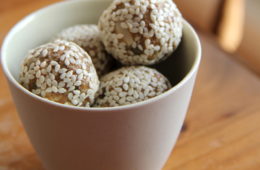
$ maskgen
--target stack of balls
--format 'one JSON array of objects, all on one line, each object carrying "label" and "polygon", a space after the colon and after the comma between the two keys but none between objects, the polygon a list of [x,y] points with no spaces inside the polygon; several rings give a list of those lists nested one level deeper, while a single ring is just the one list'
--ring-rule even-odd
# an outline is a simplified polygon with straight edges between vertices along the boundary
[{"label": "stack of balls", "polygon": [[[52,41],[34,49],[30,50],[23,63],[20,75],[20,83],[26,88],[33,93],[49,100],[63,104],[85,107],[112,107],[126,105],[146,100],[159,95],[171,88],[171,85],[167,78],[156,70],[146,66],[156,64],[165,59],[173,53],[180,43],[182,35],[182,16],[172,0],[115,0],[102,14],[97,25],[78,25],[67,28],[63,30],[54,37]],[[121,63],[122,67],[113,71],[114,59]]]}]

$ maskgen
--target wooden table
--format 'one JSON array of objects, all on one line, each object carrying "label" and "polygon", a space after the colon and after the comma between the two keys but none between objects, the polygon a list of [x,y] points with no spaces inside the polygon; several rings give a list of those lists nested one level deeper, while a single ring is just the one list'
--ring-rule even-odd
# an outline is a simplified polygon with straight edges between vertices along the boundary
[{"label": "wooden table", "polygon": [[[236,62],[232,60],[230,56],[220,50],[213,39],[202,33],[200,33],[203,49],[203,58],[192,100],[186,120],[185,125],[176,146],[165,167],[164,170],[260,170],[260,79],[251,73]],[[15,107],[13,103],[4,77],[0,70],[0,170],[43,170],[42,166],[29,142],[16,113]],[[1,23],[0,30],[0,43],[3,37],[13,24],[30,12],[41,7],[56,1],[52,0],[48,1],[42,0],[35,1],[31,0],[20,0],[20,7],[13,4],[8,4],[11,8],[4,7],[0,8],[0,19]]]}]

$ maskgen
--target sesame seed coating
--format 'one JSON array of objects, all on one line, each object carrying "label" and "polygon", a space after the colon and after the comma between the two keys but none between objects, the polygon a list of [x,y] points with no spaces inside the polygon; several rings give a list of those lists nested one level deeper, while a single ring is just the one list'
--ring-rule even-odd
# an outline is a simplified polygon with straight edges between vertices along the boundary
[{"label": "sesame seed coating", "polygon": [[171,88],[171,85],[167,78],[160,73],[154,69],[149,68],[144,66],[129,66],[127,67],[123,67],[106,75],[101,78],[100,83],[100,87],[96,99],[94,106],[99,107],[113,107],[123,105],[131,104],[146,100],[159,95]]},{"label": "sesame seed coating", "polygon": [[87,24],[83,24],[85,25],[76,25],[65,29],[60,32],[55,38],[57,39],[61,39],[74,42],[75,43],[81,47],[90,55],[97,72],[99,76],[101,76],[108,72],[110,70],[112,63],[112,58],[105,50],[104,46],[101,41],[100,34],[100,32],[97,26],[98,25]]},{"label": "sesame seed coating", "polygon": [[[32,50],[30,50],[22,65],[22,69],[20,75],[20,83],[27,89],[33,93],[40,96],[59,103],[78,106],[82,106],[89,107],[94,101],[95,94],[99,87],[99,82],[97,74],[93,64],[90,57],[84,50],[74,43],[63,40],[57,40],[54,42],[45,44]],[[75,62],[71,62],[71,59],[75,60]],[[83,69],[83,64],[87,68]]]},{"label": "sesame seed coating", "polygon": [[182,16],[181,14],[172,0],[115,0],[103,13],[100,18],[98,25],[102,35],[101,37],[107,51],[111,54],[124,65],[151,65],[156,63],[168,56],[175,50],[181,41],[183,24],[182,26]]}]

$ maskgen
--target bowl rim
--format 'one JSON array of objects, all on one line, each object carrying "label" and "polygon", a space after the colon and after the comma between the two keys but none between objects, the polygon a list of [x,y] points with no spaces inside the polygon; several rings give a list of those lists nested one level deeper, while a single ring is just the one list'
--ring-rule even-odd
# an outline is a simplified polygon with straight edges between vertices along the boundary
[{"label": "bowl rim", "polygon": [[[63,104],[48,100],[33,93],[32,93],[21,85],[14,77],[11,73],[7,65],[7,62],[5,58],[7,58],[6,52],[5,52],[8,47],[9,42],[17,31],[18,33],[20,29],[29,22],[35,17],[45,12],[49,9],[64,5],[82,3],[86,3],[94,0],[74,0],[72,1],[64,1],[55,3],[39,9],[33,12],[26,16],[17,23],[11,29],[4,38],[3,43],[1,50],[1,58],[0,63],[2,66],[3,71],[6,78],[11,83],[18,89],[22,92],[35,100],[38,100],[46,104],[52,105],[56,107],[60,107],[65,109],[69,109],[83,111],[111,111],[126,110],[139,107],[150,104],[168,96],[176,91],[186,84],[192,77],[197,72],[201,59],[202,52],[201,51],[201,44],[198,36],[196,32],[192,26],[183,18],[183,23],[188,29],[195,38],[197,49],[194,62],[186,75],[174,86],[172,88],[161,94],[152,98],[139,102],[127,105],[111,107],[83,107],[68,105]],[[104,0],[107,1],[109,0]]]}]

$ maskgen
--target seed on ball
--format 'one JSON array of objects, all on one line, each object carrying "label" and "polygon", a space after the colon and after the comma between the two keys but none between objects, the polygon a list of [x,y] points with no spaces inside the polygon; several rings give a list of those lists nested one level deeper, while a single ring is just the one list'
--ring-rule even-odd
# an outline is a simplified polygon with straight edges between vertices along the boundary
[{"label": "seed on ball", "polygon": [[63,40],[57,40],[54,42],[45,44],[30,51],[24,61],[22,65],[22,69],[20,75],[20,84],[33,93],[40,96],[50,100],[58,103],[71,105],[78,106],[82,106],[89,107],[94,101],[95,94],[99,87],[99,82],[97,74],[93,64],[89,55],[80,47],[74,43]]},{"label": "seed on ball", "polygon": [[111,54],[124,65],[151,65],[157,63],[168,56],[172,54],[179,44],[181,40],[183,24],[182,23],[182,16],[178,9],[172,0],[116,0],[104,11],[99,20],[99,24],[98,24],[103,42],[107,51]]},{"label": "seed on ball", "polygon": [[75,43],[81,47],[90,55],[94,65],[96,69],[99,76],[101,76],[110,71],[111,67],[113,63],[112,57],[106,52],[104,46],[101,41],[100,34],[100,32],[97,26],[98,25],[87,24],[83,24],[85,25],[77,25],[67,28],[63,30],[57,35],[56,35],[55,39],[60,39],[74,42]]},{"label": "seed on ball", "polygon": [[171,85],[167,78],[160,73],[154,69],[149,68],[144,66],[128,66],[109,73],[101,78],[100,82],[100,86],[96,99],[94,106],[99,107],[112,107],[124,105],[131,104],[143,101],[152,98],[161,94],[171,88]]}]

